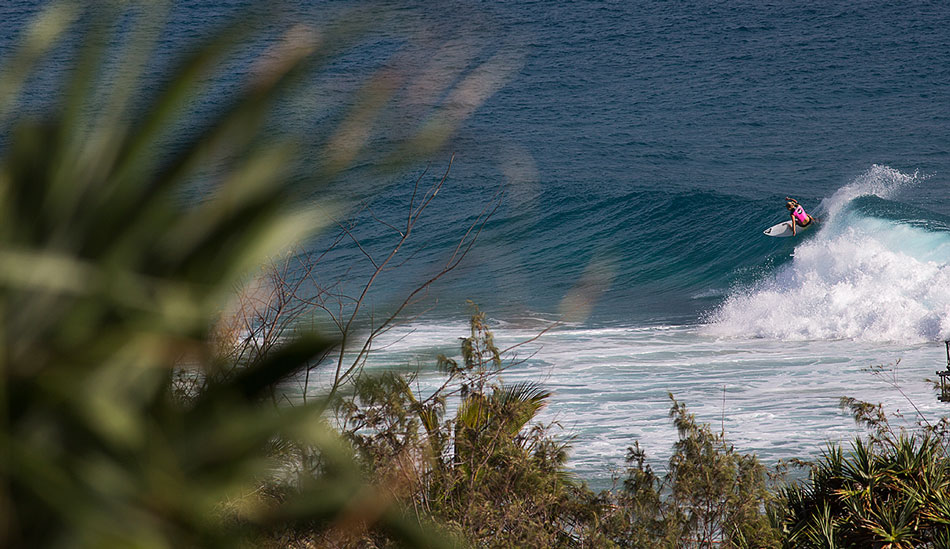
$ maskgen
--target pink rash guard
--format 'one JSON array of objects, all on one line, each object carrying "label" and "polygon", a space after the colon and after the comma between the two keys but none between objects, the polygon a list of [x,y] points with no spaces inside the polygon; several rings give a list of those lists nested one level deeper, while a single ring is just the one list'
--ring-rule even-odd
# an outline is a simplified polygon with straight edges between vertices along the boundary
[{"label": "pink rash guard", "polygon": [[809,222],[808,216],[801,205],[797,205],[795,209],[791,213],[792,217],[798,222],[798,224],[803,226]]}]

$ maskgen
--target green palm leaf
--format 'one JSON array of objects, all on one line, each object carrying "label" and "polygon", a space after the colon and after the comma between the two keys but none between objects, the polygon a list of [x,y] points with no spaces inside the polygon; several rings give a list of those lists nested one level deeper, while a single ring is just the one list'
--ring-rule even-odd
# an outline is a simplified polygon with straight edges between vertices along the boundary
[{"label": "green palm leaf", "polygon": [[[335,343],[312,333],[287,341],[265,359],[235,370],[215,357],[211,330],[236,282],[274,253],[314,233],[326,220],[311,209],[297,209],[291,174],[300,152],[296,138],[273,139],[265,125],[270,107],[324,55],[306,33],[290,33],[291,42],[187,142],[168,149],[168,135],[190,115],[185,108],[210,72],[254,29],[240,21],[216,33],[183,62],[161,91],[136,114],[128,111],[144,56],[158,32],[147,5],[137,6],[146,13],[114,80],[122,87],[107,94],[105,111],[90,109],[102,87],[99,74],[120,8],[87,9],[64,3],[48,7],[27,34],[23,48],[5,64],[0,84],[0,125],[8,129],[0,162],[0,438],[0,504],[6,509],[0,537],[1,546],[235,546],[252,537],[300,524],[310,527],[376,522],[399,540],[422,546],[451,545],[365,486],[351,453],[319,414],[327,405],[319,398],[293,407],[276,407],[265,398],[298,372],[320,361]],[[78,30],[85,42],[56,110],[39,120],[10,118],[32,71],[75,19],[92,24]],[[284,465],[268,451],[276,446],[314,458],[295,479],[275,474]],[[184,400],[174,398],[172,379],[183,370],[207,382],[203,391]],[[198,183],[206,184],[209,164],[216,182],[204,200],[183,200]],[[252,497],[264,482],[277,482],[283,496],[267,502]]]}]

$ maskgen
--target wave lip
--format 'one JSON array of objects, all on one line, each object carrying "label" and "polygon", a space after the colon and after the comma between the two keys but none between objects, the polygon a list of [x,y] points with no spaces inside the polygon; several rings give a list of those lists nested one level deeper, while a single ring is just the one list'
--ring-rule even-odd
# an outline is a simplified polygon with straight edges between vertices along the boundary
[{"label": "wave lip", "polygon": [[875,164],[864,173],[836,191],[832,196],[822,201],[821,206],[831,220],[857,198],[864,196],[875,196],[885,199],[892,199],[901,191],[918,183],[926,177],[918,173],[906,174],[890,167]]},{"label": "wave lip", "polygon": [[866,174],[825,201],[827,220],[816,235],[796,247],[792,261],[783,265],[769,277],[748,288],[735,290],[710,317],[704,329],[711,335],[723,337],[756,337],[786,340],[816,340],[849,339],[869,341],[920,342],[950,338],[950,231],[924,229],[917,219],[882,219],[850,207],[856,199],[870,195],[887,198],[919,178],[876,165]]}]

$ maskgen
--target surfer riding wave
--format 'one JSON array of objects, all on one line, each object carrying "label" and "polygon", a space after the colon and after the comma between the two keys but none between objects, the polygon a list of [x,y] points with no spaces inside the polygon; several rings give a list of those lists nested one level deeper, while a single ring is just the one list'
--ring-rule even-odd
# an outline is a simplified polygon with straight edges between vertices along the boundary
[{"label": "surfer riding wave", "polygon": [[792,220],[791,226],[793,237],[796,233],[796,227],[806,227],[818,220],[805,212],[804,208],[800,205],[796,199],[788,197],[785,197],[786,203],[786,207],[790,212]]}]

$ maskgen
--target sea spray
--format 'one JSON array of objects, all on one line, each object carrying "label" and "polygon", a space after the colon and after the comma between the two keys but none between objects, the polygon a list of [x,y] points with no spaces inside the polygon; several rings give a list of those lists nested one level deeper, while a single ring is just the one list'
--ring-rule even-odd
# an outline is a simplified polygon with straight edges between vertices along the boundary
[{"label": "sea spray", "polygon": [[722,337],[760,337],[789,340],[849,339],[908,343],[937,340],[950,336],[950,231],[925,229],[927,219],[919,219],[921,210],[915,210],[917,217],[900,219],[883,219],[873,215],[873,209],[852,207],[860,198],[870,196],[888,200],[920,179],[917,175],[907,175],[883,166],[876,166],[822,202],[825,217],[817,232],[795,247],[792,262],[785,263],[765,278],[746,288],[737,288],[709,318],[705,333]]},{"label": "sea spray", "polygon": [[846,185],[840,188],[831,196],[821,201],[820,208],[825,212],[829,222],[856,198],[863,196],[877,196],[884,199],[892,199],[901,191],[914,186],[925,178],[916,171],[912,174],[906,174],[890,167],[874,164],[869,169]]}]

